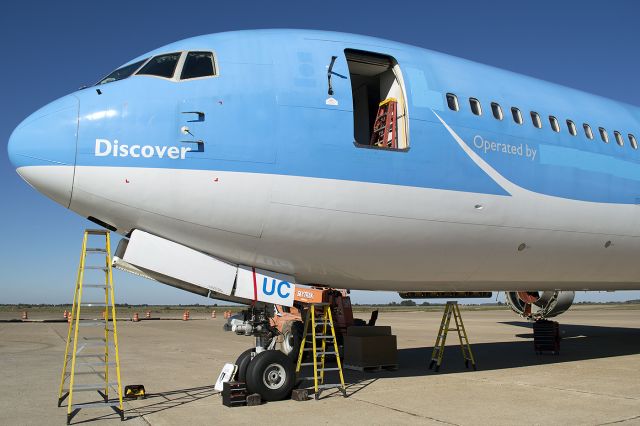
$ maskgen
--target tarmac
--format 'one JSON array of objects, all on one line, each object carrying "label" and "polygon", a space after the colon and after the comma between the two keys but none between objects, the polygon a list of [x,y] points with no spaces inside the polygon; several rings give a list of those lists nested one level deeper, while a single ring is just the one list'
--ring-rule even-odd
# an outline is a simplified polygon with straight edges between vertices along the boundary
[{"label": "tarmac", "polygon": [[[334,391],[324,392],[320,400],[271,402],[255,407],[225,408],[213,386],[222,366],[254,343],[251,338],[223,331],[220,311],[216,320],[205,314],[191,315],[191,321],[118,321],[122,378],[123,384],[144,384],[148,394],[147,399],[125,402],[126,425],[210,424],[390,424],[487,425],[536,424],[625,425],[640,424],[640,309],[575,307],[559,318],[563,337],[559,355],[534,353],[531,325],[507,310],[461,311],[478,365],[478,371],[465,369],[459,349],[450,335],[443,365],[438,373],[428,370],[428,363],[441,317],[439,312],[381,312],[378,324],[391,326],[398,339],[399,367],[396,371],[360,372],[349,371],[346,375],[348,398]],[[66,424],[66,408],[56,406],[68,324],[43,322],[0,323],[0,424],[15,425]],[[72,424],[91,423],[98,425],[122,424],[118,416],[107,407],[82,410],[73,418]],[[11,313],[2,313],[0,319],[11,317]],[[12,315],[19,319],[20,311]]]}]

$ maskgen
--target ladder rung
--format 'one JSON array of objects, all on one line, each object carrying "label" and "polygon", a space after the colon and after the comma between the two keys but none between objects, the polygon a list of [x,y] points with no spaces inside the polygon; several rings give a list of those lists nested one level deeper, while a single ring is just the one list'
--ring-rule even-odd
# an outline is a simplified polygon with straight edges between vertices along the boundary
[{"label": "ladder rung", "polygon": [[[88,374],[97,375],[104,379],[104,371],[76,371],[75,370],[74,375],[90,375]],[[70,373],[66,373],[64,378],[63,383],[67,381],[71,375]]]},{"label": "ladder rung", "polygon": [[105,288],[108,287],[104,284],[83,284],[83,287],[86,288]]},{"label": "ladder rung", "polygon": [[78,348],[81,349],[85,348],[102,347],[106,347],[107,345],[110,347],[115,347],[114,343],[111,341],[107,342],[103,341],[101,342],[86,342],[88,343],[83,342],[79,342],[78,344]]},{"label": "ladder rung", "polygon": [[319,384],[318,387],[318,389],[337,388],[342,388],[342,385],[340,384]]},{"label": "ladder rung", "polygon": [[104,302],[84,302],[80,304],[80,305],[84,307],[104,307],[108,305]]},{"label": "ladder rung", "polygon": [[87,229],[84,231],[88,234],[93,235],[105,235],[110,231],[99,229]]},{"label": "ladder rung", "polygon": [[74,409],[84,409],[88,408],[105,407],[117,407],[121,404],[117,401],[110,401],[106,402],[98,402],[84,403],[72,404],[71,408]]},{"label": "ladder rung", "polygon": [[106,249],[102,248],[88,248],[87,247],[86,252],[91,253],[106,253]]},{"label": "ladder rung", "polygon": [[[333,339],[333,336],[331,335],[316,335],[315,338],[320,339]],[[313,334],[311,333],[308,334],[309,337],[313,337]]]},{"label": "ladder rung", "polygon": [[[337,353],[333,351],[328,352],[330,351],[321,352],[323,351],[317,351],[316,354],[319,355],[327,355],[331,354],[335,355]],[[313,348],[306,348],[302,351],[313,351]]]},{"label": "ladder rung", "polygon": [[[113,361],[107,362],[108,363],[102,362],[97,361],[95,362],[76,362],[76,367],[81,366],[97,367],[106,366],[114,366],[117,364]],[[77,372],[75,372],[75,374],[80,374]],[[104,373],[102,372],[97,372],[100,373]]]},{"label": "ladder rung", "polygon": [[[102,363],[104,363],[104,353],[99,353],[101,354],[96,353],[94,354],[76,354],[76,359],[81,358],[89,358],[96,357],[102,360]],[[73,355],[71,354],[73,353],[69,353],[68,358],[71,359]]]},{"label": "ladder rung", "polygon": [[[331,367],[321,368],[321,366],[317,366],[317,371],[337,371],[340,369],[336,367]],[[307,363],[302,363],[299,365],[304,366],[313,366],[314,364],[313,362],[309,362]]]},{"label": "ladder rung", "polygon": [[85,266],[84,269],[87,270],[102,270],[106,271],[108,268],[105,266],[98,266],[92,265],[90,266]]},{"label": "ladder rung", "polygon": [[[91,384],[74,384],[73,389],[74,392],[79,391],[86,391],[101,390],[105,388],[105,387],[116,386],[118,385],[118,382],[107,382],[109,383]],[[64,391],[69,391],[69,389],[64,389]]]}]

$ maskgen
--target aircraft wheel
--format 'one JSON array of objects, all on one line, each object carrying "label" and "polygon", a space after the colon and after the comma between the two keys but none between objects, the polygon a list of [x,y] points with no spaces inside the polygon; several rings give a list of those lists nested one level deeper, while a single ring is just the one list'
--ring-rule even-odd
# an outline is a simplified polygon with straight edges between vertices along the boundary
[{"label": "aircraft wheel", "polygon": [[236,375],[237,381],[242,382],[246,382],[246,374],[248,366],[252,359],[251,354],[255,352],[255,348],[250,348],[243,352],[237,359],[235,363],[238,367]]},{"label": "aircraft wheel", "polygon": [[282,329],[283,341],[283,351],[293,362],[297,362],[299,356],[300,346],[302,342],[304,325],[299,321],[289,321],[283,325]]},{"label": "aircraft wheel", "polygon": [[250,393],[259,393],[264,401],[278,401],[289,397],[294,386],[295,382],[295,370],[291,359],[279,350],[267,350],[257,354],[249,364],[246,373],[246,384]]}]

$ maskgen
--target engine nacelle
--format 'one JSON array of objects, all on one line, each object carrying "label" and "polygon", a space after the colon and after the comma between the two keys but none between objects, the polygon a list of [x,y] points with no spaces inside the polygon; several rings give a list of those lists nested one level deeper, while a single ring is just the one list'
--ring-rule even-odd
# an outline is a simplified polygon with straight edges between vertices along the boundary
[{"label": "engine nacelle", "polygon": [[523,291],[519,292],[505,292],[505,299],[508,306],[515,312],[523,317],[530,319],[542,319],[556,316],[563,313],[569,309],[573,302],[575,294],[574,291]]}]

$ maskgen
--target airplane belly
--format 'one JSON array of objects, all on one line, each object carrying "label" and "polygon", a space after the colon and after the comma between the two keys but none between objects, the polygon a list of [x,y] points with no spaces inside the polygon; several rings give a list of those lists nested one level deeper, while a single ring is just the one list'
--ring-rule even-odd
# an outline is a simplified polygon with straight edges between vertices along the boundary
[{"label": "airplane belly", "polygon": [[[502,196],[325,179],[276,176],[268,221],[258,246],[258,263],[269,264],[287,259],[298,281],[366,289],[395,290],[423,289],[488,290],[500,288],[528,288],[534,283],[540,283],[536,288],[607,289],[607,283],[617,282],[618,288],[639,287],[640,273],[635,267],[635,253],[640,252],[640,238],[626,234],[626,222],[638,206],[601,205],[550,197],[538,198],[534,195]],[[542,204],[548,214],[540,214]]]}]

